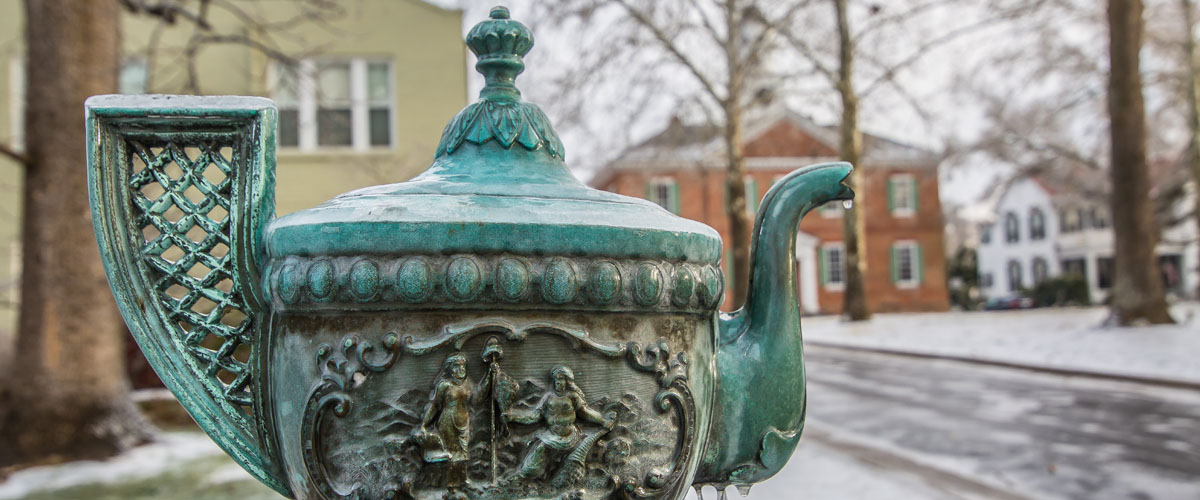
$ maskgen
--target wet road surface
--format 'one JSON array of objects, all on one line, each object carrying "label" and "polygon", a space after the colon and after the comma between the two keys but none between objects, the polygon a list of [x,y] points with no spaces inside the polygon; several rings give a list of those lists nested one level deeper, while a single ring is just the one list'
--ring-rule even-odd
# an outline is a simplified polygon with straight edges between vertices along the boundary
[{"label": "wet road surface", "polygon": [[1089,378],[1056,375],[952,361],[913,358],[814,346],[806,351],[806,366],[809,379],[809,418],[812,426],[841,440],[906,457],[917,463],[968,477],[995,488],[1031,498],[1094,499],[1200,499],[1200,391]]}]

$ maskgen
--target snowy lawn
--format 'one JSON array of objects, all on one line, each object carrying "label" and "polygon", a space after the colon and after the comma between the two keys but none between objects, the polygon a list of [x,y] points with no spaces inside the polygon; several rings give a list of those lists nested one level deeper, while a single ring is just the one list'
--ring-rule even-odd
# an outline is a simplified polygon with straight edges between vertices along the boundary
[{"label": "snowy lawn", "polygon": [[1172,312],[1179,324],[1120,328],[1101,326],[1108,313],[1105,308],[1054,308],[1014,311],[878,314],[867,322],[855,323],[844,322],[834,315],[802,319],[805,340],[824,344],[863,347],[968,358],[1093,373],[1143,377],[1200,384],[1200,303],[1183,303],[1173,307]]}]

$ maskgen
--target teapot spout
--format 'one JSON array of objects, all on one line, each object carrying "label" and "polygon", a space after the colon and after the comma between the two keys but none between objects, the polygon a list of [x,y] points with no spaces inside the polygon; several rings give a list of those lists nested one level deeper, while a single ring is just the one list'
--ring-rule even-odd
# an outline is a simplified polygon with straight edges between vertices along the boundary
[{"label": "teapot spout", "polygon": [[853,169],[849,163],[837,162],[810,166],[793,172],[775,184],[765,196],[756,217],[752,242],[749,293],[745,306],[719,319],[716,361],[718,380],[711,430],[695,483],[716,485],[720,491],[731,484],[744,486],[764,480],[777,473],[790,457],[798,442],[805,418],[806,397],[795,259],[797,227],[802,217],[812,209],[830,201],[853,199],[853,193],[843,182]]}]

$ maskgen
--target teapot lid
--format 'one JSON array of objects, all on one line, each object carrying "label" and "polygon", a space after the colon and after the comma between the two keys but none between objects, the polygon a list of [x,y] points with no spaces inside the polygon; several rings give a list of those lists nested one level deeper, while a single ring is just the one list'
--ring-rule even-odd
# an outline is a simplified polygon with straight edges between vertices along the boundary
[{"label": "teapot lid", "polygon": [[565,166],[563,145],[544,113],[534,104],[522,101],[513,80],[524,70],[523,56],[533,47],[533,36],[523,24],[510,19],[507,8],[495,7],[489,18],[472,28],[465,41],[478,58],[476,68],[487,80],[478,101],[461,110],[446,126],[431,167],[410,181],[361,189],[338,196],[322,205],[275,219],[266,230],[267,252],[272,257],[425,254],[518,254],[625,259],[654,259],[716,265],[721,255],[720,237],[711,227],[675,215],[649,201],[593,189],[578,181]]}]

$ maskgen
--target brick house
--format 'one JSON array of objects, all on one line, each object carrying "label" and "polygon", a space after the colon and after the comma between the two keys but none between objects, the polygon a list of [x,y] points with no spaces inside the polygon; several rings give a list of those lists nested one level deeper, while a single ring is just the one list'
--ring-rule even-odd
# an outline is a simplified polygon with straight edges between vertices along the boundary
[{"label": "brick house", "polygon": [[[877,136],[865,135],[862,165],[865,175],[856,193],[866,211],[867,295],[873,311],[940,311],[948,309],[942,215],[938,192],[937,159],[926,151]],[[715,228],[727,242],[729,227],[724,205],[724,148],[720,128],[709,125],[688,125],[674,119],[661,133],[630,149],[597,173],[591,184],[600,189],[650,199],[676,214],[703,222]],[[837,128],[820,126],[791,111],[776,111],[748,120],[745,141],[748,208],[753,211],[772,184],[791,171],[814,163],[837,160]],[[806,314],[841,313],[844,282],[843,208],[836,202],[808,214],[801,223],[796,247],[801,307]],[[722,308],[733,308],[728,296]]]}]

